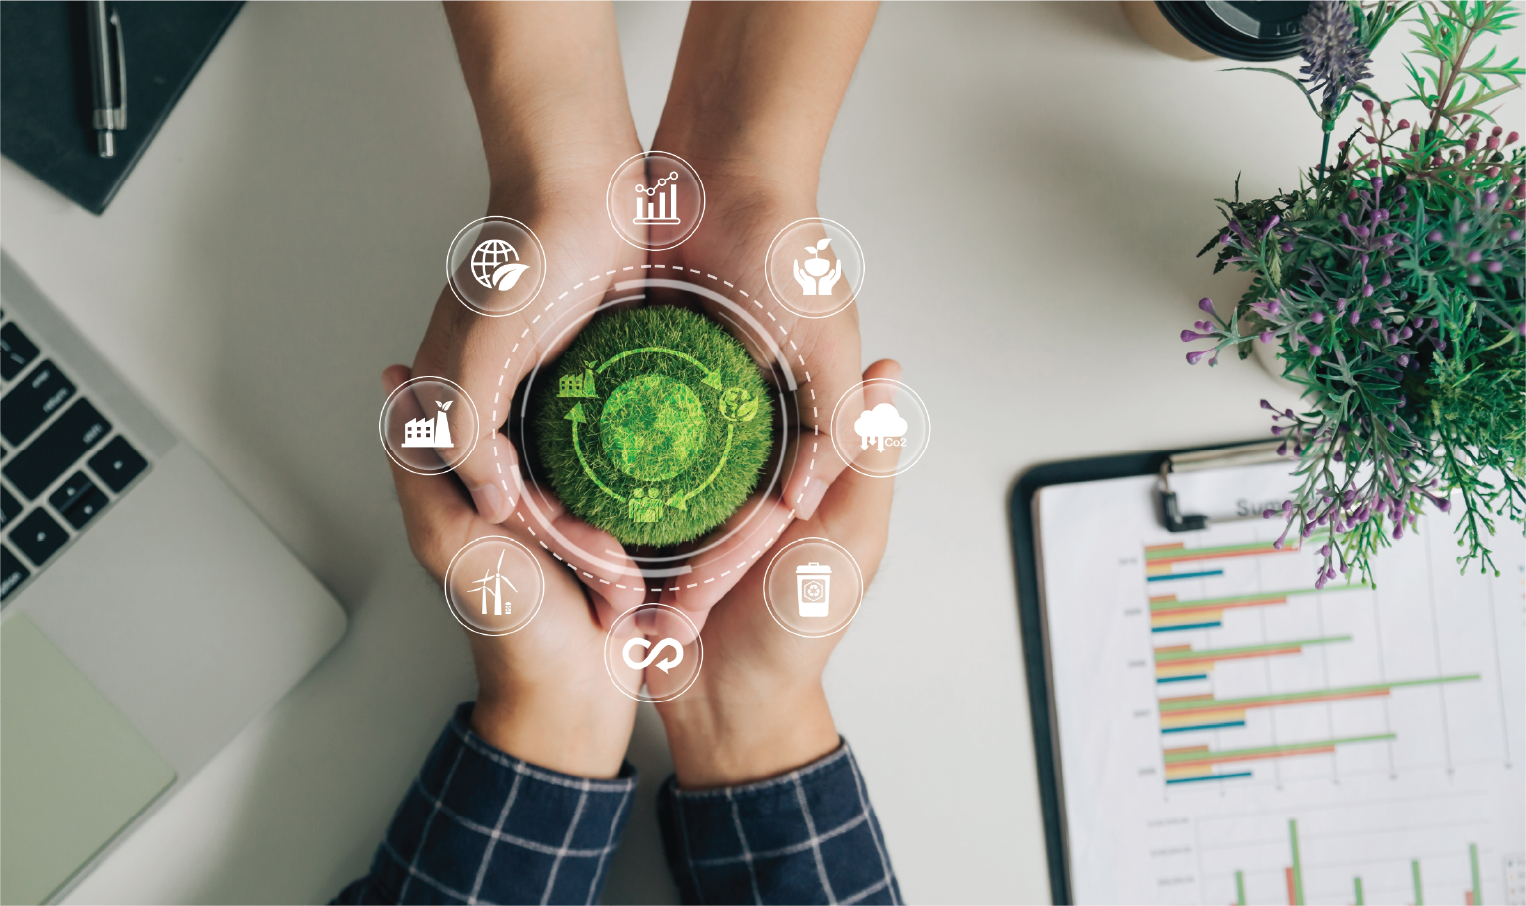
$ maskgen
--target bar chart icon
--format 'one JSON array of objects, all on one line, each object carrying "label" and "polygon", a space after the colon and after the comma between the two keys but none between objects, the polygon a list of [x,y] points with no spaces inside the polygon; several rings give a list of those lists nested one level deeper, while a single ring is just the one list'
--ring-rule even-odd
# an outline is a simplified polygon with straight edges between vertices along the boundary
[{"label": "bar chart icon", "polygon": [[677,181],[680,173],[673,171],[667,178],[659,180],[655,185],[648,187],[637,185],[636,211],[633,223],[640,225],[654,225],[659,224],[676,225],[681,223],[681,219],[678,215],[678,204]]}]

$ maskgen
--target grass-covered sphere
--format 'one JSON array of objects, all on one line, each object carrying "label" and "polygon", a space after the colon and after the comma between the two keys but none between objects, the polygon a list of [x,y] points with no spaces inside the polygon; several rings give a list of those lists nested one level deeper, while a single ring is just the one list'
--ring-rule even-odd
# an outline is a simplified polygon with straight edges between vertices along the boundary
[{"label": "grass-covered sphere", "polygon": [[663,547],[694,540],[727,520],[753,492],[774,445],[774,421],[768,386],[748,351],[711,319],[685,309],[657,305],[603,315],[588,325],[550,368],[529,402],[538,465],[569,512],[631,546]]}]

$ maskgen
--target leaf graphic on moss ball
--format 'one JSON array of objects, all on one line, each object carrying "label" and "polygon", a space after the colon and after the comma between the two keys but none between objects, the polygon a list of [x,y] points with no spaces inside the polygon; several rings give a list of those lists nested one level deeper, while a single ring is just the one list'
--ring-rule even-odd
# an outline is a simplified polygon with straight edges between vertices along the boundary
[{"label": "leaf graphic on moss ball", "polygon": [[742,404],[737,411],[737,415],[740,421],[745,422],[751,421],[757,414],[759,407],[759,401],[756,399],[750,399]]},{"label": "leaf graphic on moss ball", "polygon": [[521,275],[528,269],[528,265],[517,263],[510,263],[499,266],[492,274],[492,283],[500,291],[506,291],[513,288],[517,283]]},{"label": "leaf graphic on moss ball", "polygon": [[830,245],[830,238],[823,238],[817,242],[816,247],[819,250],[824,250]]}]

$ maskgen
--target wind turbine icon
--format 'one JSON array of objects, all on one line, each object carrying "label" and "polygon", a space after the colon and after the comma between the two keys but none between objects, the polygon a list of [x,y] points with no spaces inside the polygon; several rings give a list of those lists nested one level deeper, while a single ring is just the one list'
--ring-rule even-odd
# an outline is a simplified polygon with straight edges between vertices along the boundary
[{"label": "wind turbine icon", "polygon": [[501,595],[501,585],[506,584],[517,594],[517,589],[509,579],[501,574],[501,566],[506,551],[501,553],[493,570],[485,574],[483,578],[477,581],[472,590],[480,590],[482,594],[482,615],[487,615],[488,609],[489,583],[491,583],[491,593],[493,604],[493,615],[500,615],[511,614],[512,602],[503,602]]}]

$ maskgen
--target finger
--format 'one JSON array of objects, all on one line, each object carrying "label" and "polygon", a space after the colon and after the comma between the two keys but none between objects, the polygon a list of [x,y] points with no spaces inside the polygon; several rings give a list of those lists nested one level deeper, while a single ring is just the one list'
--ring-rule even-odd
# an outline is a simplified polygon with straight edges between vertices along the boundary
[{"label": "finger", "polygon": [[[519,383],[538,363],[549,362],[573,339],[584,316],[596,308],[603,294],[624,274],[637,273],[645,253],[604,230],[589,231],[588,226],[566,212],[553,211],[535,220],[544,245],[546,273],[542,291],[524,310],[504,317],[488,317],[462,304],[448,286],[441,291],[414,363],[414,373],[440,376],[458,383],[472,400],[479,416],[478,443],[455,469],[483,519],[496,524],[508,519],[518,498],[510,469],[512,445],[496,442]],[[469,261],[461,262],[462,270],[469,270]],[[463,271],[462,280],[474,279]]]},{"label": "finger", "polygon": [[596,611],[602,626],[608,627],[618,615],[642,603],[645,597],[645,587],[639,569],[617,540],[607,532],[597,529],[567,512],[561,502],[550,494],[543,491],[536,498],[541,504],[536,510],[521,507],[510,520],[510,524],[524,527],[549,551],[572,571],[594,595]]},{"label": "finger", "polygon": [[832,448],[832,414],[844,396],[860,382],[861,350],[856,303],[836,315],[821,319],[798,318],[788,327],[790,340],[798,350],[795,364],[810,379],[801,381],[795,396],[800,418],[799,432],[793,443],[796,449],[793,465],[784,483],[782,496],[801,518],[809,519],[832,483],[846,467],[846,462]]},{"label": "finger", "polygon": [[[462,492],[460,485],[446,476],[419,475],[401,467],[388,457],[411,548],[416,558],[436,580],[442,579],[451,558],[470,538],[474,512],[469,500]],[[406,366],[394,365],[383,371],[383,384],[389,395],[410,378],[410,371]]]},{"label": "finger", "polygon": [[682,610],[701,629],[711,608],[744,577],[758,560],[762,558],[789,525],[793,516],[789,507],[775,496],[756,495],[722,527],[722,533],[740,529],[703,556],[702,562],[691,561],[692,573],[670,579],[659,601]]},{"label": "finger", "polygon": [[508,404],[522,376],[534,362],[534,340],[527,335],[529,324],[520,313],[500,318],[485,317],[461,304],[447,287],[440,295],[413,364],[414,374],[438,376],[453,381],[465,391],[476,411],[478,422],[473,449],[453,470],[467,488],[481,517],[496,524],[507,519],[511,511],[510,499],[516,495],[500,458],[507,444],[492,443],[508,413]]},{"label": "finger", "polygon": [[[899,387],[887,381],[898,381],[902,373],[902,368],[896,360],[884,359],[871,364],[864,372],[864,384],[847,393],[843,406],[851,413],[870,411],[882,404],[896,404]],[[877,444],[871,444],[867,438],[860,437],[858,444],[844,444],[852,455],[850,462],[865,471],[883,474],[888,466],[892,470],[898,461],[901,447],[888,447],[882,452]]]},{"label": "finger", "polygon": [[[876,477],[849,469],[834,482],[811,521],[792,528],[790,533],[815,534],[832,539],[850,551],[862,570],[866,586],[876,572],[885,547],[894,485],[893,477]],[[900,373],[900,365],[892,360],[879,360],[864,371],[864,379],[893,378]],[[884,401],[877,394],[888,394],[890,388],[869,388],[868,401],[875,404]],[[899,456],[899,449],[886,449],[890,456]]]}]

